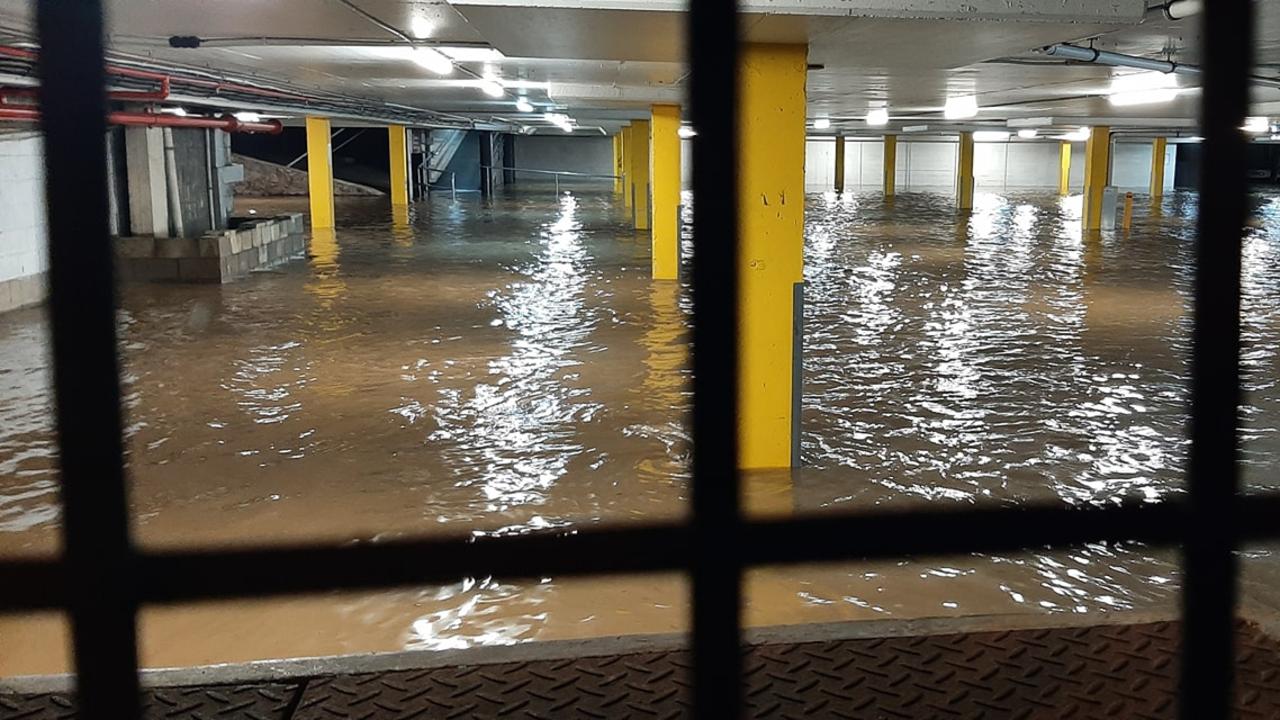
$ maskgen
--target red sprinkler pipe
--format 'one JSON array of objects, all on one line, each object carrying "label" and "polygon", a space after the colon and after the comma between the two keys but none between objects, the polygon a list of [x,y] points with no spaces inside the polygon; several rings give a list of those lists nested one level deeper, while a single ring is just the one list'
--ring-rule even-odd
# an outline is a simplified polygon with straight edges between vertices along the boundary
[{"label": "red sprinkler pipe", "polygon": [[[166,127],[219,129],[228,132],[279,134],[283,129],[282,123],[277,120],[254,122],[241,121],[231,116],[217,117],[196,117],[144,112],[121,112],[109,112],[107,119],[110,124],[129,126]],[[16,121],[39,122],[40,112],[34,109],[0,106],[0,121]]]}]

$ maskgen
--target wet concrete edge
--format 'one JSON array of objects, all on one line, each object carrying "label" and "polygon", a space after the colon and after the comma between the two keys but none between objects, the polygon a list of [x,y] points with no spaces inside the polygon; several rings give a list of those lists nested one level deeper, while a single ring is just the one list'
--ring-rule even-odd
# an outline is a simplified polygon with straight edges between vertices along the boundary
[{"label": "wet concrete edge", "polygon": [[[688,647],[685,632],[529,642],[446,650],[418,650],[323,657],[269,660],[179,668],[148,669],[141,672],[142,686],[156,688],[278,682],[319,677],[448,667],[665,652]],[[1143,624],[1177,620],[1177,610],[1098,614],[983,615],[954,618],[927,618],[904,620],[868,620],[774,626],[748,629],[744,636],[749,645],[791,644],[873,638],[906,637],[1004,631]],[[74,688],[74,676],[60,675],[0,677],[0,694],[26,694],[69,692]],[[1273,637],[1280,637],[1280,621],[1274,614],[1244,603],[1239,615]]]}]

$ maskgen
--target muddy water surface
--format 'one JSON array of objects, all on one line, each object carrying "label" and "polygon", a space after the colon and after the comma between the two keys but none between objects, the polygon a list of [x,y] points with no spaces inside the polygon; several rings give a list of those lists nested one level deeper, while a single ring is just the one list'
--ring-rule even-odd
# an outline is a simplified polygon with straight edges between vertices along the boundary
[{"label": "muddy water surface", "polygon": [[[125,289],[120,316],[135,535],[147,547],[311,541],[366,542],[440,532],[517,533],[549,528],[682,517],[687,511],[688,295],[678,284],[649,282],[647,237],[633,233],[608,194],[526,194],[493,201],[431,201],[396,219],[377,201],[347,203],[337,233],[313,237],[308,259],[224,287],[138,286]],[[1177,195],[1141,212],[1132,234],[1081,240],[1078,199],[1041,194],[982,195],[972,216],[957,218],[946,195],[903,195],[890,207],[874,194],[809,196],[806,247],[806,377],[802,471],[749,475],[747,504],[757,512],[784,513],[936,503],[954,506],[1056,499],[1074,503],[1163,498],[1181,492],[1193,196]],[[153,666],[678,630],[685,624],[684,582],[665,576],[509,583],[481,577],[415,590],[147,609],[142,618],[142,659]],[[1060,552],[762,570],[750,575],[748,620],[755,624],[995,613],[1098,612],[1169,607],[1179,576],[1173,554],[1123,544]],[[0,556],[57,553],[58,509],[43,314],[29,309],[0,316]],[[1246,480],[1252,490],[1269,486],[1277,425],[1276,354],[1280,336],[1280,201],[1259,197],[1245,257],[1249,390]],[[63,627],[54,615],[0,616],[0,675],[54,672],[66,668]],[[241,210],[300,209],[295,201],[256,201]],[[1255,564],[1274,569],[1269,552],[1257,551]]]}]

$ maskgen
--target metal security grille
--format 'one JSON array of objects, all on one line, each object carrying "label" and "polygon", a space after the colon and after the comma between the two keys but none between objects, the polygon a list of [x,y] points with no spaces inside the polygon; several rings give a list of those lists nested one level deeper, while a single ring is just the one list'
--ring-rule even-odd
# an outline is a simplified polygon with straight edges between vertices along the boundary
[{"label": "metal security grille", "polygon": [[1228,717],[1232,684],[1236,564],[1232,550],[1243,541],[1280,537],[1280,496],[1242,498],[1238,493],[1239,315],[1241,229],[1245,219],[1245,139],[1238,130],[1245,116],[1253,41],[1250,0],[1218,0],[1205,6],[1203,120],[1204,149],[1194,310],[1189,491],[1179,501],[1081,509],[1053,506],[959,512],[887,513],[743,523],[739,506],[736,427],[737,279],[737,221],[735,159],[738,27],[735,0],[695,0],[688,13],[693,124],[704,131],[694,141],[695,236],[699,245],[694,262],[694,473],[691,523],[580,530],[571,534],[396,542],[376,546],[269,548],[229,552],[141,551],[131,544],[128,528],[114,316],[115,292],[107,222],[102,0],[41,0],[37,2],[47,174],[53,355],[64,508],[64,553],[58,561],[0,561],[0,610],[64,609],[71,615],[81,716],[116,720],[140,716],[135,617],[139,604],[447,582],[467,573],[518,576],[572,575],[680,569],[691,575],[693,599],[692,669],[694,705],[697,717],[737,717],[744,710],[740,607],[742,568],[766,564],[1011,550],[1123,540],[1184,547],[1185,574],[1180,701],[1182,718],[1200,720]]}]

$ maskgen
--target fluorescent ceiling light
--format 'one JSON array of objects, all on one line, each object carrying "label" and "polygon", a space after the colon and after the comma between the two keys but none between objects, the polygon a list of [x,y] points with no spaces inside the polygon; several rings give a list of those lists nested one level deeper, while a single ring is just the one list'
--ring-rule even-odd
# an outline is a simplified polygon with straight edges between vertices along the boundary
[{"label": "fluorescent ceiling light", "polygon": [[1009,131],[991,130],[986,131],[975,131],[973,135],[974,141],[987,142],[997,142],[1009,140],[1010,135]]},{"label": "fluorescent ceiling light", "polygon": [[1171,102],[1179,93],[1176,81],[1172,74],[1152,71],[1113,76],[1109,92],[1109,100],[1112,105],[1125,106]]},{"label": "fluorescent ceiling light", "polygon": [[822,130],[827,129],[831,127],[831,122],[829,118],[816,118],[813,123],[813,128],[818,130]]},{"label": "fluorescent ceiling light", "polygon": [[686,125],[681,125],[678,130],[678,136],[683,139],[688,139],[694,137],[697,133],[692,126]]},{"label": "fluorescent ceiling light", "polygon": [[1038,137],[1038,130],[1031,128],[1019,130],[1017,134],[1019,138],[1026,139],[1033,139]]},{"label": "fluorescent ceiling light", "polygon": [[1081,142],[1089,140],[1091,137],[1091,129],[1087,127],[1081,127],[1076,131],[1059,136],[1059,139],[1074,142]]},{"label": "fluorescent ceiling light", "polygon": [[262,120],[262,117],[259,113],[247,111],[242,111],[240,112],[233,113],[233,117],[242,122],[258,122]]},{"label": "fluorescent ceiling light", "polygon": [[889,121],[889,113],[887,108],[874,108],[868,111],[865,120],[867,125],[872,126],[885,126]]},{"label": "fluorescent ceiling light", "polygon": [[159,109],[159,112],[182,117],[188,116],[188,112],[182,107],[166,107]]},{"label": "fluorescent ceiling light", "polygon": [[416,47],[412,54],[413,61],[420,66],[438,75],[448,75],[452,73],[454,68],[452,61],[435,49],[424,47]]},{"label": "fluorescent ceiling light", "polygon": [[572,118],[566,115],[559,113],[547,113],[543,115],[543,119],[559,128],[566,133],[570,133],[574,132],[576,121]]},{"label": "fluorescent ceiling light", "polygon": [[1250,116],[1246,118],[1245,123],[1242,128],[1244,131],[1252,133],[1262,133],[1269,132],[1270,128],[1269,118],[1265,117]]},{"label": "fluorescent ceiling light", "polygon": [[979,109],[975,96],[955,96],[947,99],[944,108],[944,117],[947,119],[959,119],[970,118],[976,116]]},{"label": "fluorescent ceiling light", "polygon": [[480,82],[479,86],[485,95],[496,98],[502,98],[505,94],[505,89],[501,82],[491,79],[485,79]]},{"label": "fluorescent ceiling light", "polygon": [[416,16],[411,19],[410,27],[411,33],[415,38],[422,39],[431,37],[435,29],[435,24],[428,19],[420,16]]},{"label": "fluorescent ceiling light", "polygon": [[530,103],[528,99],[524,97],[519,97],[516,102],[516,107],[520,112],[524,112],[526,113],[534,111],[534,106]]},{"label": "fluorescent ceiling light", "polygon": [[462,62],[485,62],[500,61],[506,58],[497,48],[487,47],[465,46],[439,46],[436,50],[455,61]]}]

